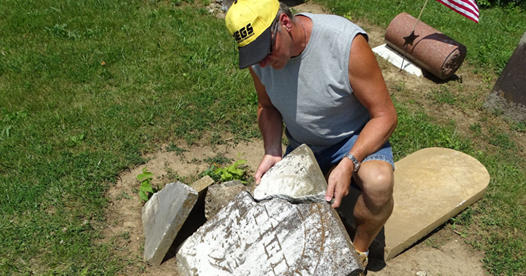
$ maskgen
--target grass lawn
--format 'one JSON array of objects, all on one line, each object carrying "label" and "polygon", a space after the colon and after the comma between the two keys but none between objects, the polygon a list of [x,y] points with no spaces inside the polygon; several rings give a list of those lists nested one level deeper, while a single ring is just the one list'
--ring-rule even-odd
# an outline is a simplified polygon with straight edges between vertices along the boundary
[{"label": "grass lawn", "polygon": [[[209,15],[201,1],[120,1],[98,0],[76,1],[25,1],[3,0],[0,11],[0,171],[0,190],[4,191],[0,204],[0,274],[114,274],[133,261],[116,257],[111,244],[100,244],[101,229],[95,226],[105,224],[104,209],[108,205],[104,194],[122,170],[143,162],[142,155],[163,145],[186,146],[176,144],[183,139],[189,144],[205,137],[212,143],[222,143],[221,137],[228,132],[240,140],[259,137],[255,120],[256,96],[247,71],[237,69],[236,46],[226,31],[222,20]],[[452,125],[430,117],[421,109],[395,98],[401,122],[392,139],[397,159],[423,147],[440,146],[461,150],[477,158],[487,167],[492,178],[488,191],[483,200],[450,222],[449,227],[456,227],[474,247],[486,251],[485,266],[493,274],[514,274],[526,271],[526,212],[525,161],[518,152],[525,152],[512,138],[514,134],[526,132],[525,122],[506,122],[502,128],[487,132],[490,127],[483,121],[473,125],[470,134],[459,134]],[[453,12],[430,1],[424,20],[467,45],[469,50],[467,62],[475,68],[474,74],[482,79],[492,79],[503,68],[526,27],[525,11],[496,8],[482,10],[481,25],[469,22]],[[322,1],[337,13],[367,20],[384,27],[395,14],[408,9],[413,15],[420,6],[395,0],[395,5],[372,1]],[[477,139],[489,141],[489,146],[480,146]],[[440,16],[445,22],[437,23]]]}]

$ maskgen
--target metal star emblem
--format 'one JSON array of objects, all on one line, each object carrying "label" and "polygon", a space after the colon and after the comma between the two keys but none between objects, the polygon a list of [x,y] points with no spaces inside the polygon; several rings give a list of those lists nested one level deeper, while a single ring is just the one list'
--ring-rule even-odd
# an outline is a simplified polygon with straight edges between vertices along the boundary
[{"label": "metal star emblem", "polygon": [[407,45],[413,45],[413,44],[417,37],[419,37],[419,35],[415,35],[415,34],[413,30],[408,36],[404,37],[403,38],[405,42],[404,43],[404,48]]}]

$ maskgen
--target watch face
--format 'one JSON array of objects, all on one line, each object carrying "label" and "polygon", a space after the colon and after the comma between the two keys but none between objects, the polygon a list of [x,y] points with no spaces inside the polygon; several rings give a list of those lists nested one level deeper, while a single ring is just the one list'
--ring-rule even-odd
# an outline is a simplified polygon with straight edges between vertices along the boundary
[{"label": "watch face", "polygon": [[346,156],[346,157],[350,159],[353,163],[354,166],[353,171],[355,174],[359,169],[361,164],[352,154],[348,153],[344,155]]},{"label": "watch face", "polygon": [[354,171],[357,172],[358,172],[359,168],[360,170],[361,163],[357,161],[357,163],[355,165]]}]

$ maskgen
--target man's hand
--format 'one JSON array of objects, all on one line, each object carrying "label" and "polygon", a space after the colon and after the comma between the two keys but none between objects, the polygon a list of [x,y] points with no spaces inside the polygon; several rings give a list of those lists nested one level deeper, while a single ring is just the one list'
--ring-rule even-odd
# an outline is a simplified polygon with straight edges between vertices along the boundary
[{"label": "man's hand", "polygon": [[352,161],[347,158],[343,158],[339,163],[330,173],[328,179],[328,184],[326,193],[325,198],[327,202],[334,198],[334,201],[332,205],[333,208],[337,208],[341,205],[341,201],[343,197],[347,196],[349,193],[350,186],[353,169]]},{"label": "man's hand", "polygon": [[261,161],[255,174],[256,186],[260,183],[262,176],[273,166],[283,158],[279,155],[275,155],[265,154]]}]

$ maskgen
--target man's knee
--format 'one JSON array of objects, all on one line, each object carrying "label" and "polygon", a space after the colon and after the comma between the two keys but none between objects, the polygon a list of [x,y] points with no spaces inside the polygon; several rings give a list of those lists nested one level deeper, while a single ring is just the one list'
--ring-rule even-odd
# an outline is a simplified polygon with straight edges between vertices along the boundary
[{"label": "man's knee", "polygon": [[360,181],[362,192],[365,202],[372,210],[370,211],[376,212],[386,208],[392,208],[392,198],[394,182],[394,177],[391,165],[387,162],[374,160],[370,161],[364,162],[358,174]]}]

